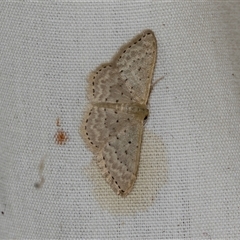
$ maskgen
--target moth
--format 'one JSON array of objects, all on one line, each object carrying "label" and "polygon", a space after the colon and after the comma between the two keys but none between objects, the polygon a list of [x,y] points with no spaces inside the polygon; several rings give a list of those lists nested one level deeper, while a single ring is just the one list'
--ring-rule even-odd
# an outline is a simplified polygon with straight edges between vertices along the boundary
[{"label": "moth", "polygon": [[90,102],[80,128],[80,133],[87,147],[96,155],[97,163],[101,170],[104,177],[111,187],[118,195],[127,196],[130,192],[136,180],[139,166],[144,122],[150,112],[147,107],[156,60],[157,54],[157,42],[153,31],[149,30],[145,30],[123,45],[113,57],[110,62],[99,65],[88,77],[88,86],[87,95]]}]

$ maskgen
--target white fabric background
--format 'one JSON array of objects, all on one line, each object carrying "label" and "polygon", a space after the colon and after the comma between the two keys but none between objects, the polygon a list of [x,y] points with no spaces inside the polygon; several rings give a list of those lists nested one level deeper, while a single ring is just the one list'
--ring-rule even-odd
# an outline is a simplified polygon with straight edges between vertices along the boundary
[{"label": "white fabric background", "polygon": [[[229,238],[240,239],[240,206],[239,202],[240,184],[240,122],[239,95],[235,94],[239,77],[239,13],[240,8],[238,3],[169,3],[136,1],[87,3],[41,3],[0,3],[0,211],[0,233],[2,239],[17,239],[126,238],[136,239],[145,238],[200,238],[204,239]],[[150,115],[145,128],[138,179],[131,194],[126,198],[117,197],[105,182],[92,159],[92,153],[87,150],[78,132],[83,113],[88,102],[86,97],[87,75],[101,63],[109,60],[121,45],[146,28],[152,29],[155,33],[158,43],[158,55],[154,79],[164,75],[164,79],[154,86],[149,102]],[[58,129],[65,131],[68,139],[65,145],[58,145],[55,141],[55,135]],[[43,175],[46,182],[38,189],[33,186],[39,179],[39,163],[44,163]],[[56,122],[59,117],[61,127],[56,126]]]}]

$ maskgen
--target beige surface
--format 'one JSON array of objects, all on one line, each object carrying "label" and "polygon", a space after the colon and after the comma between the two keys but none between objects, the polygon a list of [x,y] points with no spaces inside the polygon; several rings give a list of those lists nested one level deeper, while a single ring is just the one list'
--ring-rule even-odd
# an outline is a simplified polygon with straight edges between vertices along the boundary
[{"label": "beige surface", "polygon": [[[240,118],[238,89],[235,84],[239,83],[239,3],[204,2],[206,3],[178,2],[171,3],[126,1],[128,2],[111,2],[71,4],[56,4],[0,3],[0,11],[0,147],[0,231],[2,238],[8,239],[127,238],[179,238],[204,239],[231,238],[239,239],[240,152]],[[116,49],[132,37],[145,29],[153,29],[158,43],[158,52],[154,80],[164,75],[164,79],[155,85],[150,97],[148,107],[150,112],[143,136],[142,150],[138,177],[133,190],[126,198],[117,197],[103,180],[100,172],[92,160],[93,154],[86,149],[78,131],[87,102],[86,91],[88,74],[101,63],[109,61]]]}]

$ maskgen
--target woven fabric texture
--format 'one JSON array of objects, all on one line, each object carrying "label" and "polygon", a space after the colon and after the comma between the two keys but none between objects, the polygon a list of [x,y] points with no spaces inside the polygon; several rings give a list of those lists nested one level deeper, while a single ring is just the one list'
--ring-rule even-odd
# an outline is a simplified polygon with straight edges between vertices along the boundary
[{"label": "woven fabric texture", "polygon": [[[239,3],[182,2],[138,1],[97,1],[89,3],[0,3],[0,221],[0,234],[2,239],[65,239],[78,238],[91,239],[95,238],[156,239],[189,238],[193,239],[240,238],[240,206],[239,202],[240,186],[240,96],[236,94],[240,76],[239,65],[240,60],[239,33]],[[79,127],[88,101],[86,97],[87,75],[100,64],[109,61],[121,45],[145,29],[151,29],[155,34],[158,44],[157,61],[153,81],[163,76],[165,77],[153,87],[149,101],[150,114],[145,125],[138,178],[131,193],[125,198],[117,196],[103,179],[90,151],[85,146],[79,134]]]}]

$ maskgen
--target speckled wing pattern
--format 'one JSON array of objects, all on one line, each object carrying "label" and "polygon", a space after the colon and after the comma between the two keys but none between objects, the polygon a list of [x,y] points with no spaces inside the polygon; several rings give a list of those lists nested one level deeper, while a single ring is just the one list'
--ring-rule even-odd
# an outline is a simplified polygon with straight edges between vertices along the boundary
[{"label": "speckled wing pattern", "polygon": [[88,79],[88,97],[91,102],[81,125],[80,132],[86,144],[97,157],[97,161],[104,177],[114,191],[121,196],[126,196],[131,190],[136,179],[139,165],[144,120],[148,114],[147,104],[150,92],[152,78],[156,60],[157,48],[157,43],[154,34],[151,30],[146,30],[135,37],[128,43],[121,47],[120,49],[109,63],[102,64],[91,73]]}]

